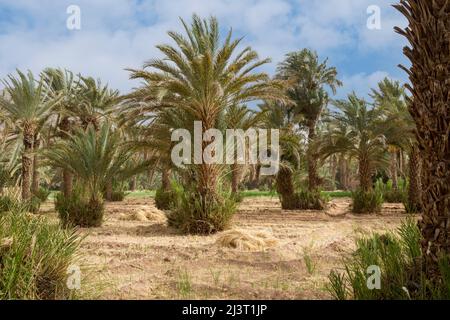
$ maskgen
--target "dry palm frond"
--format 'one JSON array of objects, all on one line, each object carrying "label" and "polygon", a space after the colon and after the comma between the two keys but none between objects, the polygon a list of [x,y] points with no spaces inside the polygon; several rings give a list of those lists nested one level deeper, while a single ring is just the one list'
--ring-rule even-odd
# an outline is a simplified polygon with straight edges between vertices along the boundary
[{"label": "dry palm frond", "polygon": [[231,230],[225,232],[220,235],[216,242],[220,246],[227,248],[232,248],[237,249],[243,251],[264,251],[269,248],[274,246],[278,243],[277,239],[273,238],[270,234],[263,232],[259,232],[253,233],[241,230]]}]

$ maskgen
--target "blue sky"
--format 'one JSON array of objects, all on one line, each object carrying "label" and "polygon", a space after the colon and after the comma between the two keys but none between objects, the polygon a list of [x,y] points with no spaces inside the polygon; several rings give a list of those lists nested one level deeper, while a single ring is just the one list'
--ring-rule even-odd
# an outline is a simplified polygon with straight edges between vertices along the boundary
[{"label": "blue sky", "polygon": [[[336,66],[344,86],[338,92],[339,99],[353,90],[365,97],[376,84],[386,76],[403,82],[407,80],[406,75],[397,67],[398,63],[409,65],[402,53],[402,48],[407,42],[393,31],[393,25],[405,26],[406,20],[390,6],[396,0],[112,0],[0,0],[0,79],[17,69],[30,69],[36,73],[49,66],[68,68],[76,72],[99,78],[126,93],[139,84],[129,80],[125,68],[139,68],[146,60],[160,56],[154,45],[170,42],[166,32],[170,30],[181,30],[179,16],[188,20],[194,12],[205,17],[212,15],[217,17],[224,31],[232,27],[236,36],[244,36],[243,46],[251,45],[263,57],[271,57],[273,61],[262,69],[272,74],[286,53],[304,48],[316,49],[322,59],[328,57],[330,64]],[[69,31],[66,26],[66,21],[69,16],[66,11],[69,5],[78,5],[81,10],[81,30]],[[372,4],[381,8],[381,30],[371,30],[367,29],[367,9]]]}]

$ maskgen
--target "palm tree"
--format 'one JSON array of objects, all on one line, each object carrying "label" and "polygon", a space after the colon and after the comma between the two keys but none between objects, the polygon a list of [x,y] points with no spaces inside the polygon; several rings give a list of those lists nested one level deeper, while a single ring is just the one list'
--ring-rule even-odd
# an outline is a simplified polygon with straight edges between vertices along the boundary
[{"label": "palm tree", "polygon": [[348,100],[340,100],[333,103],[340,110],[333,114],[334,121],[333,122],[334,130],[324,139],[318,143],[321,156],[326,158],[333,154],[340,153],[345,153],[358,161],[358,167],[360,187],[362,191],[366,192],[372,190],[372,181],[371,177],[375,170],[386,165],[386,146],[384,133],[385,127],[383,124],[382,111],[377,108],[369,109],[368,104],[354,94],[348,95]]},{"label": "palm tree", "polygon": [[377,107],[382,109],[386,116],[386,122],[387,124],[385,134],[387,142],[390,146],[391,154],[391,166],[393,182],[393,186],[396,187],[397,175],[397,166],[398,168],[397,157],[398,151],[402,152],[405,150],[409,152],[409,185],[407,205],[409,211],[420,212],[421,208],[421,188],[420,157],[418,153],[417,142],[414,135],[415,128],[415,124],[407,109],[405,88],[397,81],[392,81],[386,78],[378,84],[379,90],[372,90],[372,97]]},{"label": "palm tree", "polygon": [[[278,76],[283,79],[289,80],[290,84],[288,91],[288,95],[295,104],[295,113],[302,115],[303,120],[300,124],[308,129],[308,144],[312,146],[316,137],[316,127],[324,109],[328,105],[329,99],[329,93],[325,90],[329,87],[334,95],[337,88],[343,84],[337,79],[337,73],[336,68],[327,66],[328,60],[320,62],[317,53],[306,49],[300,51],[289,53],[284,61],[278,66]],[[317,171],[317,160],[318,156],[311,147],[307,153],[309,191],[315,191],[320,183]]]},{"label": "palm tree", "polygon": [[[267,74],[254,72],[256,68],[267,63],[269,59],[259,60],[257,53],[248,47],[239,52],[235,52],[242,39],[232,40],[231,30],[222,43],[220,39],[218,21],[213,17],[203,20],[194,14],[191,26],[182,21],[186,36],[175,32],[168,32],[170,36],[177,46],[163,45],[157,46],[165,58],[149,60],[144,66],[144,70],[132,70],[131,78],[144,80],[148,88],[146,95],[150,95],[154,100],[152,104],[155,110],[166,108],[174,108],[180,110],[188,121],[180,128],[189,129],[193,128],[193,120],[202,122],[202,135],[209,129],[217,128],[226,109],[233,105],[237,105],[260,99],[275,99],[281,97],[282,84],[278,81],[272,81]],[[194,182],[195,193],[200,196],[201,210],[207,210],[208,202],[218,200],[218,182],[224,166],[203,163],[191,166],[193,176],[190,180]],[[209,143],[204,140],[201,150],[205,148]]]},{"label": "palm tree", "polygon": [[[58,131],[56,135],[63,139],[68,139],[69,136],[74,127],[76,119],[73,118],[74,111],[79,103],[79,97],[76,92],[79,92],[79,80],[76,79],[71,71],[59,69],[48,68],[43,71],[42,76],[49,90],[61,95],[61,102],[56,111],[58,115],[55,126]],[[63,194],[67,197],[72,193],[73,185],[73,174],[68,170],[63,168],[63,179],[62,188]]]},{"label": "palm tree", "polygon": [[59,103],[59,96],[54,96],[46,90],[42,78],[37,82],[30,70],[26,75],[18,70],[18,77],[9,74],[8,80],[3,81],[8,98],[0,97],[0,106],[3,110],[5,114],[15,125],[22,135],[23,139],[22,168],[22,200],[28,200],[31,196],[31,177],[33,161],[33,151],[35,139],[39,130],[47,119],[52,108]]},{"label": "palm tree", "polygon": [[431,280],[439,283],[441,276],[439,272],[439,261],[442,256],[450,256],[450,190],[450,146],[449,142],[450,124],[450,100],[448,80],[450,76],[450,49],[448,35],[450,31],[449,19],[450,13],[450,7],[447,0],[422,1],[418,0],[401,0],[399,5],[394,6],[409,20],[409,26],[404,30],[397,27],[396,31],[407,38],[411,46],[404,49],[405,54],[412,64],[410,69],[402,67],[408,74],[412,85],[406,85],[413,96],[408,100],[409,110],[416,124],[416,136],[422,160],[423,180],[423,218],[420,223],[421,231],[423,239],[422,248],[425,270]]},{"label": "palm tree", "polygon": [[280,160],[279,170],[276,177],[276,186],[280,199],[283,210],[291,210],[298,209],[298,204],[296,190],[294,182],[294,174],[300,163],[300,136],[295,132],[294,123],[296,120],[292,111],[291,107],[286,105],[272,102],[267,102],[260,106],[266,127],[270,129],[276,129],[280,130]]},{"label": "palm tree", "polygon": [[[263,113],[257,113],[249,109],[246,105],[237,106],[239,105],[234,105],[226,110],[225,120],[225,124],[227,129],[239,129],[245,131],[258,125],[261,121]],[[236,163],[231,165],[231,185],[232,193],[235,194],[238,192],[238,186],[241,179],[242,174],[242,170],[245,165],[241,165]]]}]

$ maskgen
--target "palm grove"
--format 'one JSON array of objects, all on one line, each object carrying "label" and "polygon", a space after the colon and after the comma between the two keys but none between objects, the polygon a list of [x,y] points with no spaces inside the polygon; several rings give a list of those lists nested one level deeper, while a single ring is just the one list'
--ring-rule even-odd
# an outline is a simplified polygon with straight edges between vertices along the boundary
[{"label": "palm grove", "polygon": [[[408,71],[412,86],[385,79],[372,89],[371,103],[351,92],[346,99],[337,100],[333,97],[341,83],[337,70],[311,50],[305,49],[287,54],[273,77],[257,70],[270,59],[261,59],[251,47],[242,47],[242,39],[235,39],[231,31],[222,38],[216,18],[204,20],[194,15],[190,23],[181,20],[184,33],[168,32],[173,45],[157,45],[163,58],[146,61],[142,69],[130,70],[130,78],[140,80],[141,85],[132,92],[123,96],[97,80],[60,69],[45,69],[38,76],[18,71],[3,80],[4,89],[0,99],[1,135],[3,151],[1,155],[1,208],[4,224],[12,219],[7,212],[29,211],[37,213],[40,205],[49,195],[48,187],[59,187],[54,203],[64,230],[72,230],[72,226],[95,227],[102,225],[105,201],[121,201],[126,189],[149,185],[156,175],[160,183],[154,202],[168,214],[169,224],[186,233],[208,235],[228,228],[244,187],[276,189],[283,209],[325,210],[328,200],[322,190],[352,190],[353,213],[379,213],[383,201],[404,202],[407,213],[422,213],[420,224],[422,250],[421,269],[434,286],[442,286],[444,282],[440,266],[449,253],[450,180],[449,105],[450,48],[448,40],[450,7],[445,0],[420,3],[416,0],[403,1],[396,7],[409,19],[409,28],[397,32],[406,36],[412,45],[404,50],[413,65]],[[280,169],[275,177],[259,177],[260,165],[240,164],[193,164],[178,168],[170,162],[172,149],[171,132],[178,128],[194,131],[194,121],[202,121],[202,132],[215,128],[222,130],[260,128],[280,130]],[[256,109],[247,106],[257,103]]]}]

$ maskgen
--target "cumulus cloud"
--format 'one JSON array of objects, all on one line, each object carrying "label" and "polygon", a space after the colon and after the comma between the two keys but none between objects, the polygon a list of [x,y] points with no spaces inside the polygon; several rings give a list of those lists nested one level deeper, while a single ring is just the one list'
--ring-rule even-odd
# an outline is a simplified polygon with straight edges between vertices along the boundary
[{"label": "cumulus cloud", "polygon": [[[376,71],[395,67],[399,61],[388,64],[384,61],[383,52],[401,51],[402,39],[391,30],[394,25],[404,25],[405,21],[391,8],[388,0],[375,1],[382,11],[382,30],[368,30],[366,26],[367,16],[366,10],[373,0],[216,0],[169,0],[165,1],[151,0],[77,0],[82,16],[82,30],[70,31],[66,29],[67,7],[74,2],[70,0],[42,0],[38,1],[20,0],[2,0],[0,7],[0,79],[17,69],[30,69],[36,73],[48,66],[66,67],[76,72],[101,78],[122,91],[127,92],[138,83],[128,80],[128,73],[123,69],[140,67],[144,61],[159,54],[154,45],[170,41],[165,33],[169,30],[181,30],[179,18],[189,19],[194,12],[202,16],[216,15],[224,29],[232,27],[236,35],[244,37],[243,44],[250,45],[259,52],[261,57],[271,57],[274,62],[263,69],[273,74],[277,62],[281,61],[287,52],[307,47],[317,50],[321,57],[331,56],[331,63],[338,63],[348,90],[367,91],[365,85],[371,85],[383,74],[391,73],[391,69],[381,72]],[[358,66],[353,65],[355,56],[360,56]],[[380,56],[379,65],[373,62]],[[370,65],[363,62],[372,60]]]}]

